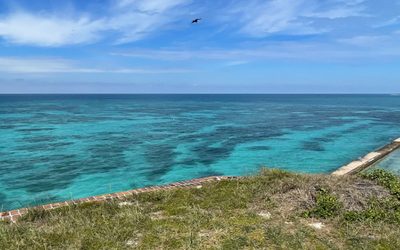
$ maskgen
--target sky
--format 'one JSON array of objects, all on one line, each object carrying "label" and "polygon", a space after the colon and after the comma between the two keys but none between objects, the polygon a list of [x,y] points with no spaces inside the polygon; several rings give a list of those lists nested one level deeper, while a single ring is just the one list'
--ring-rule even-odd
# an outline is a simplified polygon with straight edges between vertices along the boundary
[{"label": "sky", "polygon": [[[400,93],[400,0],[88,0],[42,1],[22,0],[0,0],[0,93]],[[197,25],[190,23],[194,18],[203,18]]]}]

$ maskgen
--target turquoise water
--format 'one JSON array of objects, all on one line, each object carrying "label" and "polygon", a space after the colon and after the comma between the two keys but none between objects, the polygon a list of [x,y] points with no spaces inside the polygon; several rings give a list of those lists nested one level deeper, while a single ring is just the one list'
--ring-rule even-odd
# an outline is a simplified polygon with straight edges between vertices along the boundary
[{"label": "turquoise water", "polygon": [[83,197],[100,194],[212,175],[244,175],[254,173],[262,166],[275,167],[297,172],[328,173],[400,136],[400,97],[385,95],[20,95],[0,95],[0,204],[4,210],[30,205]]}]

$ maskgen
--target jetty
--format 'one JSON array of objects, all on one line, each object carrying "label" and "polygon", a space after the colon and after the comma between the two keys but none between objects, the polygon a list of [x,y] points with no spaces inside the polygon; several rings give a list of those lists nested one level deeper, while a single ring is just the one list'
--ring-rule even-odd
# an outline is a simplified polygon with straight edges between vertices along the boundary
[{"label": "jetty", "polygon": [[333,172],[332,175],[341,176],[345,175],[349,175],[358,173],[374,164],[382,159],[394,151],[400,148],[400,137],[389,144],[377,150],[366,155],[365,156],[346,165]]}]

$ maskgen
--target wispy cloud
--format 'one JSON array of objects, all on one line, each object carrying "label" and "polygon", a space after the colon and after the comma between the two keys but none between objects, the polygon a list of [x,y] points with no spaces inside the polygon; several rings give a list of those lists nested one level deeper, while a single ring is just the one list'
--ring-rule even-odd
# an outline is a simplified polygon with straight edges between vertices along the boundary
[{"label": "wispy cloud", "polygon": [[189,0],[156,0],[152,1],[142,0],[116,0],[114,6],[109,6],[109,10],[105,17],[93,17],[86,13],[76,13],[67,17],[59,13],[32,13],[22,10],[17,10],[8,14],[0,18],[0,36],[11,43],[22,44],[27,44],[39,46],[57,46],[87,43],[92,43],[113,32],[118,34],[116,43],[128,43],[142,38],[161,28],[175,21],[178,16],[183,14],[175,9],[189,2]]},{"label": "wispy cloud", "polygon": [[270,43],[256,47],[236,49],[221,49],[217,48],[213,49],[183,50],[141,50],[139,49],[131,51],[112,53],[112,55],[158,61],[162,60],[174,62],[185,61],[193,61],[201,63],[201,59],[207,62],[214,62],[228,66],[229,64],[234,65],[244,64],[248,62],[275,60],[287,60],[314,61],[327,62],[336,61],[340,62],[364,59],[372,59],[375,61],[400,56],[400,49],[397,45],[396,40],[385,36],[355,36],[357,37],[342,38],[335,42],[326,43],[309,41],[300,43],[296,42],[288,42]]},{"label": "wispy cloud", "polygon": [[373,26],[375,28],[379,28],[391,26],[396,25],[400,23],[400,16],[395,16],[397,17],[394,17],[390,19],[379,23]]},{"label": "wispy cloud", "polygon": [[113,10],[113,16],[109,19],[107,24],[111,30],[119,31],[121,36],[117,39],[116,43],[126,43],[138,40],[151,34],[163,28],[167,28],[168,25],[178,20],[179,17],[183,14],[180,8],[191,2],[188,0],[155,0],[151,1],[147,0],[122,0],[117,1],[117,5]]},{"label": "wispy cloud", "polygon": [[315,0],[273,0],[269,1],[255,0],[251,0],[243,2],[238,2],[229,10],[233,14],[231,19],[238,18],[242,24],[241,31],[252,36],[260,37],[272,34],[279,33],[297,35],[305,35],[323,33],[327,31],[327,28],[317,25],[315,19],[321,18],[332,19],[344,18],[356,16],[365,16],[363,3],[365,2],[361,0],[346,1],[340,0],[317,1]]},{"label": "wispy cloud", "polygon": [[365,47],[376,46],[382,45],[389,41],[390,41],[391,37],[387,36],[378,36],[371,35],[367,36],[357,36],[349,38],[340,39],[339,42],[352,45]]},{"label": "wispy cloud", "polygon": [[239,60],[235,60],[237,61],[233,61],[227,62],[223,65],[227,67],[237,66],[247,64],[251,63],[249,62],[251,61]]},{"label": "wispy cloud", "polygon": [[261,37],[270,34],[276,33],[299,34],[309,34],[320,33],[321,31],[311,26],[309,21],[301,20],[299,11],[304,5],[304,1],[277,0],[269,1],[262,1],[254,0],[240,3],[234,6],[231,10],[233,14],[231,18],[235,18],[239,17],[239,21],[242,23],[241,32],[252,36]]},{"label": "wispy cloud", "polygon": [[30,74],[43,74],[50,73],[48,74],[69,73],[100,73],[123,74],[164,74],[183,73],[192,72],[193,70],[185,68],[131,68],[127,67],[123,68],[94,68],[96,67],[89,68],[80,66],[77,61],[66,60],[54,58],[28,58],[6,57],[0,57],[0,72],[5,73]]},{"label": "wispy cloud", "polygon": [[[18,9],[10,12],[0,17],[0,37],[11,43],[54,47],[68,45],[93,43],[103,39],[112,40],[117,44],[130,43],[171,28],[171,24],[177,23],[184,17],[188,17],[198,9],[195,1],[189,0],[112,0],[114,1],[104,1],[106,11],[100,15],[79,11],[72,11],[68,15],[59,10],[55,12],[46,11],[38,12],[33,12],[26,9]],[[208,8],[216,7],[219,11],[203,8],[205,15],[209,10],[214,13],[208,20],[218,27],[229,27],[250,37],[263,37],[275,34],[302,35],[308,35],[328,32],[331,28],[320,24],[320,19],[327,19],[331,20],[350,17],[367,15],[364,0],[328,0],[324,1],[314,0],[250,0],[244,1],[232,0],[225,3],[225,8],[220,8],[221,2],[207,3]],[[212,16],[222,16],[222,18],[216,18]]]},{"label": "wispy cloud", "polygon": [[314,1],[314,5],[310,9],[305,11],[302,15],[305,17],[323,18],[330,19],[339,19],[353,17],[369,17],[370,15],[366,13],[365,0],[329,0],[327,1]]}]

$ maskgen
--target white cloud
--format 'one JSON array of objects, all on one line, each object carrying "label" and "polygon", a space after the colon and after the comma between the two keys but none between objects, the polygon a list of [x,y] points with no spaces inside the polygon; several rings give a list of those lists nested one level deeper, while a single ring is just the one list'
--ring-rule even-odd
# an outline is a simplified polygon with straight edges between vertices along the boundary
[{"label": "white cloud", "polygon": [[41,46],[60,46],[73,44],[92,43],[106,36],[108,32],[114,32],[118,34],[117,43],[126,43],[138,40],[175,21],[177,17],[182,14],[174,9],[189,2],[188,0],[156,0],[152,1],[142,0],[119,0],[114,2],[116,6],[111,6],[106,16],[99,18],[90,17],[88,14],[78,13],[72,16],[63,16],[58,13],[43,13],[35,14],[19,10],[8,14],[0,18],[0,37],[11,43]]},{"label": "white cloud", "polygon": [[0,21],[0,35],[11,43],[24,44],[29,44],[41,46],[58,46],[68,44],[77,44],[91,42],[99,38],[98,32],[101,31],[104,26],[104,20],[91,20],[87,17],[81,17],[77,19],[65,19],[55,16],[33,15],[29,13],[19,12],[20,13],[15,13],[1,20]]},{"label": "white cloud", "polygon": [[191,69],[179,68],[158,68],[160,69],[152,68],[92,68],[82,67],[75,61],[52,58],[27,58],[5,57],[0,57],[0,72],[6,73],[27,74],[49,73],[53,74],[58,73],[95,73],[130,74],[158,74],[181,73],[191,72]]},{"label": "white cloud", "polygon": [[241,60],[237,60],[235,61],[231,61],[224,64],[224,66],[229,67],[242,65],[250,63],[249,61]]},{"label": "white cloud", "polygon": [[63,60],[53,59],[24,59],[18,58],[2,57],[0,60],[0,72],[19,73],[35,73],[58,72],[67,72],[71,70],[71,66],[69,62]]},{"label": "white cloud", "polygon": [[351,1],[335,0],[322,1],[310,0],[273,0],[269,1],[257,0],[250,0],[243,2],[237,2],[231,9],[231,20],[238,18],[242,25],[241,31],[252,36],[261,37],[272,34],[277,33],[296,35],[304,35],[322,33],[328,30],[316,24],[316,18],[336,19],[357,16],[365,16],[363,2],[363,0],[355,0]]},{"label": "white cloud", "polygon": [[375,36],[369,35],[371,36],[355,36],[350,38],[340,39],[339,38],[339,42],[352,45],[359,46],[368,47],[372,46],[381,45],[389,41],[390,41],[390,37],[386,36]]}]

